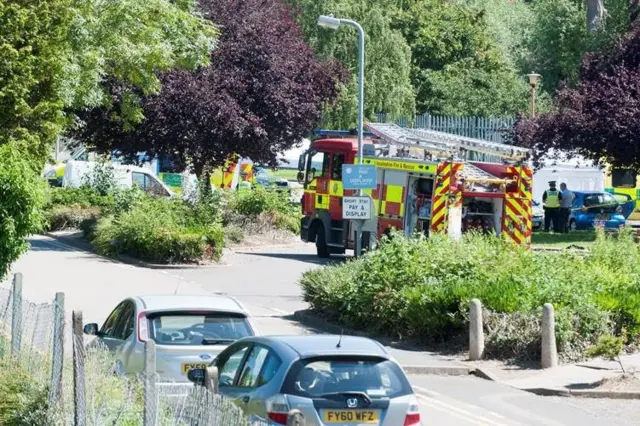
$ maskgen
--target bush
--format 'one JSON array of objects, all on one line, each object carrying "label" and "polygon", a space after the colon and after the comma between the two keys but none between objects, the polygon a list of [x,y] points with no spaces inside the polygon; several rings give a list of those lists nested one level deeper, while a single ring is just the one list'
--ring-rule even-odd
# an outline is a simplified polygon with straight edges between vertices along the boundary
[{"label": "bush", "polygon": [[468,234],[458,243],[440,235],[427,239],[384,238],[379,249],[355,261],[306,272],[301,281],[306,301],[315,309],[350,326],[427,342],[451,341],[465,335],[468,329],[468,305],[471,298],[479,298],[488,312],[485,318],[488,334],[487,353],[499,357],[540,357],[537,348],[539,309],[545,303],[552,303],[556,309],[558,349],[567,360],[581,358],[586,348],[605,333],[625,329],[634,331],[630,337],[637,336],[640,324],[640,250],[628,231],[623,231],[615,238],[599,233],[593,250],[584,256],[570,253],[538,253],[506,243],[497,238]]},{"label": "bush", "polygon": [[288,231],[299,235],[301,213],[299,208],[293,204],[289,199],[288,191],[280,189],[267,189],[259,187],[251,191],[240,191],[236,192],[228,203],[227,211],[225,218],[225,223],[236,223],[242,226],[253,224],[254,231],[261,232],[272,228]]},{"label": "bush", "polygon": [[132,205],[129,210],[121,211],[119,215],[102,217],[92,228],[88,223],[88,232],[92,238],[92,242],[99,253],[112,256],[124,254],[148,261],[162,263],[190,263],[205,259],[220,260],[224,246],[224,233],[220,224],[211,219],[201,217],[196,209],[179,200],[171,200],[147,198]]},{"label": "bush", "polygon": [[225,235],[228,240],[234,243],[239,243],[243,241],[244,237],[244,232],[242,228],[234,225],[229,226],[225,227]]},{"label": "bush", "polygon": [[98,217],[100,213],[100,209],[96,207],[88,207],[84,208],[76,205],[70,206],[59,205],[45,211],[46,230],[51,231],[56,231],[68,229],[79,229],[84,221],[92,220]]},{"label": "bush", "polygon": [[48,404],[48,389],[39,384],[15,362],[6,359],[0,361],[0,424],[8,426],[43,426],[48,424],[47,418]]},{"label": "bush", "polygon": [[56,206],[76,206],[85,208],[90,207],[95,207],[108,208],[114,205],[116,200],[113,194],[105,195],[101,195],[94,189],[88,186],[84,186],[80,188],[50,188],[46,208],[52,208]]}]

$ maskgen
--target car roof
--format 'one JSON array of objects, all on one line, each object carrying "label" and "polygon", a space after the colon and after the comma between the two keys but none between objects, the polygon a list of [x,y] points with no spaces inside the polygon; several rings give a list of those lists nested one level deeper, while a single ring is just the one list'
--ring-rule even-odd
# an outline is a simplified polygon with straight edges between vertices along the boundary
[{"label": "car roof", "polygon": [[[326,334],[321,335],[296,335],[255,337],[250,339],[258,343],[262,342],[273,347],[284,347],[295,352],[299,358],[306,358],[318,356],[355,356],[359,355],[380,357],[386,359],[391,359],[391,357],[384,347],[378,342],[368,338],[352,336],[345,336]],[[336,346],[340,341],[340,347]]]},{"label": "car roof", "polygon": [[226,312],[248,314],[244,306],[235,299],[231,297],[212,295],[148,295],[146,296],[138,296],[134,298],[139,302],[146,311],[179,310],[210,310]]}]

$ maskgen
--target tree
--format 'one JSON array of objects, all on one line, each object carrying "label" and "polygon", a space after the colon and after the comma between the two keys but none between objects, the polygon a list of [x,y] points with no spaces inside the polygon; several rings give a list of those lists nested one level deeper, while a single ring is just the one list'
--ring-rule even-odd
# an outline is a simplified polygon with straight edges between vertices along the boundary
[{"label": "tree", "polygon": [[366,35],[365,44],[365,116],[371,119],[376,112],[385,112],[393,116],[405,115],[412,116],[415,110],[415,95],[411,80],[411,51],[401,32],[392,27],[393,19],[398,10],[398,0],[367,0],[356,2],[349,0],[284,0],[298,11],[297,18],[306,40],[320,59],[335,58],[348,69],[351,77],[341,89],[338,99],[331,107],[325,110],[323,123],[324,127],[341,129],[356,127],[358,46],[356,30],[347,26],[342,27],[336,32],[317,26],[317,20],[320,15],[334,14],[336,17],[355,20],[363,26]]},{"label": "tree", "polygon": [[411,48],[413,58],[412,81],[417,94],[417,107],[418,111],[452,115],[469,115],[492,116],[512,115],[526,107],[527,97],[527,85],[496,43],[487,26],[483,5],[470,7],[463,4],[444,2],[440,0],[413,0],[406,2],[394,26],[402,32]]},{"label": "tree", "polygon": [[604,23],[605,12],[606,13],[603,0],[587,0],[587,30],[591,32],[597,31]]},{"label": "tree", "polygon": [[42,222],[40,209],[44,201],[43,182],[39,178],[37,173],[18,147],[13,144],[0,145],[0,205],[0,279],[4,278],[10,266],[26,249],[26,239],[33,231],[38,230]]},{"label": "tree", "polygon": [[[102,82],[108,78],[137,87],[141,93],[154,93],[160,87],[155,72],[178,67],[196,67],[208,63],[216,32],[206,20],[192,14],[192,3],[188,1],[168,2],[164,0],[121,0],[116,2],[97,0],[2,0],[0,6],[0,128],[0,279],[26,247],[25,238],[38,227],[41,198],[38,176],[48,156],[51,144],[72,118],[64,108],[84,108],[103,104],[110,99]],[[124,123],[134,123],[140,119],[134,91],[123,92],[124,101],[118,115]]]},{"label": "tree", "polygon": [[[78,129],[75,136],[104,153],[116,149],[125,155],[132,156],[141,151],[154,155],[170,155],[176,160],[191,164],[198,175],[215,166],[223,164],[232,152],[261,163],[276,164],[278,153],[290,148],[309,134],[313,126],[321,117],[322,107],[336,98],[339,83],[344,78],[341,67],[334,61],[317,62],[310,48],[305,43],[289,9],[281,0],[201,0],[199,10],[222,30],[219,43],[212,53],[210,66],[193,71],[172,71],[161,76],[162,90],[158,95],[143,96],[141,104],[145,119],[133,129],[123,127],[110,108],[96,108],[82,115],[85,124]],[[111,90],[114,106],[122,105],[126,91],[121,85],[113,84]]]},{"label": "tree", "polygon": [[542,85],[548,92],[553,93],[563,83],[574,86],[578,80],[581,61],[586,52],[608,51],[618,38],[629,30],[628,0],[608,0],[605,4],[608,12],[600,19],[594,19],[595,24],[588,29],[585,18],[587,1],[595,7],[593,14],[597,17],[598,0],[538,0],[531,5],[535,18],[533,22],[530,43],[531,56],[527,65],[528,71],[536,71],[542,75]]},{"label": "tree", "polygon": [[552,148],[574,152],[597,162],[605,161],[615,167],[640,168],[640,122],[637,118],[640,114],[640,26],[636,25],[632,31],[618,42],[610,53],[596,53],[585,56],[580,71],[580,81],[575,88],[565,87],[558,92],[554,111],[540,116],[534,120],[521,118],[515,125],[515,140],[517,144],[534,148],[536,156],[539,157]]}]

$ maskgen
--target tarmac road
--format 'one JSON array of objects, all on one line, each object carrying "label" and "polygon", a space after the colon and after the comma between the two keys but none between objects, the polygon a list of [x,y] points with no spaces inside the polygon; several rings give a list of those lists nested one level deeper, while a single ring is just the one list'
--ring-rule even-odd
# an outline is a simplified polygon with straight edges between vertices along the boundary
[{"label": "tarmac road", "polygon": [[[301,297],[298,279],[304,271],[327,263],[316,259],[314,246],[298,245],[286,248],[274,248],[234,254],[226,259],[227,265],[193,269],[151,269],[123,264],[86,252],[47,237],[38,236],[31,238],[32,249],[14,265],[13,270],[24,274],[24,297],[35,303],[50,302],[58,291],[65,291],[65,304],[69,319],[71,310],[83,310],[85,322],[102,322],[119,301],[131,295],[176,293],[191,294],[221,293],[236,296],[253,314],[263,334],[304,334],[323,331],[312,330],[286,318],[290,312],[308,307]],[[472,377],[411,375],[410,379],[418,395],[424,424],[449,425],[604,425],[608,426],[640,424],[640,401],[588,400],[543,397],[516,390],[504,385]],[[403,364],[451,364],[445,358],[421,352],[394,351],[394,355]]]}]

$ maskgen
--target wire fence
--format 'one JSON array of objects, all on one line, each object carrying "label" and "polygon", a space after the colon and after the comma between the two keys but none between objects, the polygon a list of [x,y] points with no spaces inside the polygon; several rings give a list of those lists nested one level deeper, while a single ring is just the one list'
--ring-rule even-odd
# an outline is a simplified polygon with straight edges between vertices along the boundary
[{"label": "wire fence", "polygon": [[13,424],[77,426],[127,425],[162,426],[184,425],[209,426],[266,426],[266,423],[250,421],[234,402],[201,386],[160,382],[155,366],[155,345],[150,343],[151,350],[145,350],[145,364],[141,375],[118,375],[114,355],[102,344],[84,344],[82,313],[74,311],[70,319],[64,312],[64,293],[58,293],[51,303],[35,304],[22,298],[22,275],[16,273],[10,289],[0,288],[0,424]]},{"label": "wire fence", "polygon": [[474,138],[501,143],[505,143],[505,132],[513,127],[515,121],[515,117],[492,118],[488,118],[472,116],[465,116],[461,117],[425,114],[418,115],[412,118],[400,117],[394,120],[387,114],[383,113],[377,113],[375,119],[379,122],[385,122],[392,121],[402,127],[407,127],[419,129],[429,129]]}]

